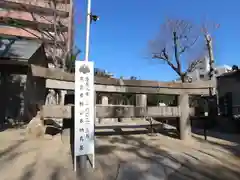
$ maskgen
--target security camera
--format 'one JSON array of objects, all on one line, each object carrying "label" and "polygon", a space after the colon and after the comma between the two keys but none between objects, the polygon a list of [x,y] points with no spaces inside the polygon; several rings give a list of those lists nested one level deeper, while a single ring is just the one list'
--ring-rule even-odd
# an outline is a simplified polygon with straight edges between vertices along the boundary
[{"label": "security camera", "polygon": [[101,18],[99,16],[90,14],[91,22],[94,21],[95,22],[99,20]]},{"label": "security camera", "polygon": [[93,15],[93,20],[96,21],[100,20],[100,17],[95,15]]}]

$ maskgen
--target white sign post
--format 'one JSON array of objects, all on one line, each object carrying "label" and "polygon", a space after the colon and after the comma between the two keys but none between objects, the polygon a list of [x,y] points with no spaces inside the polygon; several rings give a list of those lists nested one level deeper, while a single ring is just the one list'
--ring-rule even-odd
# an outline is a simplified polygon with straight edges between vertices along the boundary
[{"label": "white sign post", "polygon": [[95,137],[94,139],[95,106],[95,102],[94,95],[95,97],[94,82],[94,66],[93,62],[85,61],[76,61],[75,66],[75,120],[74,125],[75,123],[75,132],[74,155],[75,153],[74,162],[74,169],[76,172],[76,160],[77,156],[82,156],[93,155],[93,160],[92,164],[94,168],[94,159],[95,161],[94,152],[94,145]]}]

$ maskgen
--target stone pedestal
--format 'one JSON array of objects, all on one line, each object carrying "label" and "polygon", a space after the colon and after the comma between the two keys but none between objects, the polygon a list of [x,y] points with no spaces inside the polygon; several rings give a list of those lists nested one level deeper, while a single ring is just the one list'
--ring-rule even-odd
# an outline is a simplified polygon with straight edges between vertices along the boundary
[{"label": "stone pedestal", "polygon": [[102,105],[106,105],[107,106],[109,101],[108,98],[108,96],[102,96],[101,99],[101,103]]},{"label": "stone pedestal", "polygon": [[147,95],[145,94],[137,94],[136,97],[136,106],[147,107]]}]

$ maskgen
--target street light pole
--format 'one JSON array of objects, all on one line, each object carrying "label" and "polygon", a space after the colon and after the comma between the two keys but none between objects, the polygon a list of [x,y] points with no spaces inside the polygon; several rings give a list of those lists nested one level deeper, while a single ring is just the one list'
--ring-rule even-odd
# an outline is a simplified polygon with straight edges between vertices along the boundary
[{"label": "street light pole", "polygon": [[91,0],[87,0],[87,14],[86,29],[86,38],[85,53],[85,61],[89,61],[89,48],[90,32],[91,16]]},{"label": "street light pole", "polygon": [[[89,54],[90,42],[89,44],[90,38],[90,29],[91,23],[92,21],[96,22],[100,18],[96,15],[92,15],[91,10],[91,0],[87,0],[87,13],[86,26],[86,30],[85,49],[85,58],[83,64],[89,64],[89,67],[93,66],[92,62],[89,62]],[[94,169],[95,165],[95,159],[94,144],[92,150],[88,150],[91,151],[92,157],[92,163],[90,162],[90,158],[85,154],[90,154],[88,153],[84,154],[79,156],[78,160],[79,170],[79,174],[81,178],[81,179],[85,180],[89,178],[88,167],[91,164]],[[75,155],[75,169],[77,168],[76,165],[77,160]],[[94,129],[94,125],[90,127]],[[91,90],[95,89],[92,86]],[[92,76],[90,73],[89,76]],[[91,104],[94,105],[94,102]],[[93,142],[89,142],[87,143],[91,143]],[[95,80],[91,81],[94,82],[94,81]],[[93,109],[95,108],[93,107],[92,107]],[[92,118],[93,120],[95,119],[93,118]],[[93,78],[94,80],[94,77]],[[92,84],[93,86],[93,83]],[[75,91],[76,93],[76,90]],[[76,104],[76,101],[75,102]],[[94,110],[93,111],[94,113]],[[94,130],[93,131],[94,133]]]},{"label": "street light pole", "polygon": [[[84,61],[87,62],[89,61],[89,49],[90,43],[89,45],[90,36],[90,32],[91,16],[91,0],[87,0],[87,13],[86,28],[86,32],[85,49],[85,57]],[[79,166],[77,174],[78,174],[81,179],[85,180],[89,179],[88,167],[87,166],[88,156],[86,155],[82,155],[78,157],[79,161],[78,166],[79,164]],[[75,164],[76,164],[77,164],[77,160],[75,156]],[[77,165],[74,166],[75,170],[77,167],[76,167]]]}]

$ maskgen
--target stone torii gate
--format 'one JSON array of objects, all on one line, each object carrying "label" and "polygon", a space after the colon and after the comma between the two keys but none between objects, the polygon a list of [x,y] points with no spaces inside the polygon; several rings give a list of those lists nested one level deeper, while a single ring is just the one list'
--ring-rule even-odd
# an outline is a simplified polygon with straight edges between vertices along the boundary
[{"label": "stone torii gate", "polygon": [[[95,77],[95,89],[97,92],[110,93],[116,92],[117,93],[129,93],[136,94],[136,99],[138,106],[127,106],[107,105],[109,106],[96,105],[96,112],[97,118],[115,118],[120,117],[124,118],[133,117],[179,117],[180,127],[180,139],[189,139],[191,132],[190,116],[194,116],[194,112],[189,106],[189,95],[209,95],[209,87],[212,87],[214,83],[211,81],[200,81],[196,83],[183,83],[161,82],[138,80],[122,80],[111,78],[107,78]],[[31,68],[33,76],[44,78],[46,81],[46,87],[51,89],[74,90],[74,74],[67,73],[57,69],[50,69],[32,65]],[[146,107],[146,102],[147,94],[167,94],[178,95],[178,106],[174,107]],[[42,119],[47,118],[62,118],[73,119],[72,109],[73,105],[61,105],[59,106],[43,106],[41,112]],[[150,126],[144,121],[138,123],[141,124],[131,123],[126,124],[119,122],[108,126],[101,124],[95,124],[96,128],[117,128],[122,127],[126,128],[131,127]],[[102,100],[106,103],[108,98],[104,97]]]}]

